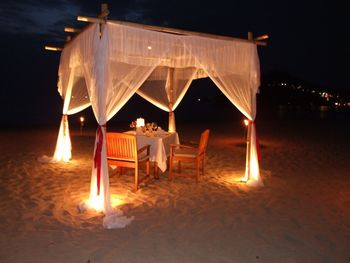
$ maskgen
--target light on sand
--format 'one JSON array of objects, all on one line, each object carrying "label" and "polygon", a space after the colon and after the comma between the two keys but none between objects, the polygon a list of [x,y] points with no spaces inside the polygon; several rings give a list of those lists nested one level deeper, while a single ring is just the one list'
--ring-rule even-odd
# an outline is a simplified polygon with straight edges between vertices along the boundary
[{"label": "light on sand", "polygon": [[90,208],[94,209],[99,212],[102,211],[103,211],[104,205],[104,199],[103,195],[99,195],[98,197],[97,195],[92,198],[91,198],[86,202]]},{"label": "light on sand", "polygon": [[230,177],[232,178],[227,179],[227,182],[237,184],[245,184],[247,181],[244,177],[240,178],[234,177]]},{"label": "light on sand", "polygon": [[124,198],[124,196],[113,194],[111,194],[111,206],[114,207],[112,208],[117,207],[125,203]]},{"label": "light on sand", "polygon": [[[103,211],[104,209],[104,200],[103,195],[99,195],[99,196],[96,195],[92,198],[91,198],[85,202],[88,204],[89,208],[91,208],[99,212]],[[111,203],[111,207],[114,208],[119,206],[125,203],[124,198],[123,196],[114,194],[111,194],[110,199]]]}]

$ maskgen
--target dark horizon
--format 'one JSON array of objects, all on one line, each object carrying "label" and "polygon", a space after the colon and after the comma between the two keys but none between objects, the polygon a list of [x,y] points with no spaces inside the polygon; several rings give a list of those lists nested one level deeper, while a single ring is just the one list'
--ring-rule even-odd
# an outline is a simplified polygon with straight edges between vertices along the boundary
[{"label": "dark horizon", "polygon": [[[348,11],[325,1],[309,2],[294,2],[288,1],[284,4],[280,3],[255,1],[248,3],[225,1],[217,1],[215,6],[208,2],[165,2],[155,0],[142,2],[134,1],[122,1],[117,3],[109,2],[110,18],[153,25],[166,26],[193,31],[247,38],[247,32],[252,31],[254,36],[269,34],[268,46],[258,46],[262,79],[270,73],[282,72],[317,86],[335,90],[350,91],[350,81],[347,76],[347,63],[349,55],[345,40],[341,34],[346,27],[345,18],[342,14]],[[4,113],[0,120],[1,126],[14,125],[41,125],[59,123],[62,110],[62,101],[57,91],[57,75],[60,53],[45,51],[44,46],[48,44],[63,45],[65,37],[69,34],[63,32],[64,26],[83,27],[87,24],[75,20],[77,15],[96,16],[99,12],[101,1],[68,2],[57,0],[46,3],[34,0],[31,1],[1,1],[0,6],[0,30],[2,38],[0,52],[2,59],[2,86],[3,93],[0,99],[0,108]],[[203,84],[203,88],[208,92],[208,97],[219,96],[216,89],[207,88],[213,84]],[[180,105],[177,111],[181,111],[183,106],[189,114],[193,109]],[[155,111],[151,107],[150,114]]]}]

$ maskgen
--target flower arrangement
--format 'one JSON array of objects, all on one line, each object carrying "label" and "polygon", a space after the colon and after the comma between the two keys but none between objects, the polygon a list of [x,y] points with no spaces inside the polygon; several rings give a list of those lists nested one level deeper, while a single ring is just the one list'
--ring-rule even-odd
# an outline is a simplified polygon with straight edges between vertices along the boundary
[{"label": "flower arrangement", "polygon": [[136,127],[136,120],[135,120],[131,122],[129,126],[130,128],[135,129]]}]

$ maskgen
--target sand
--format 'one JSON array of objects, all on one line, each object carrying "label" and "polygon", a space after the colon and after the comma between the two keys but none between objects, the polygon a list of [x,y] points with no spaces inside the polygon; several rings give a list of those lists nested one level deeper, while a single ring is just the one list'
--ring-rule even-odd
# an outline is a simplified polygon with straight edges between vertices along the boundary
[{"label": "sand", "polygon": [[104,229],[102,225],[103,214],[91,211],[79,212],[77,208],[79,202],[87,198],[89,189],[92,162],[93,132],[84,131],[83,136],[72,130],[73,160],[67,164],[43,164],[36,161],[39,156],[53,153],[57,134],[55,129],[13,130],[0,132],[0,262],[63,262],[67,263],[128,262],[336,262],[350,262],[350,179],[349,128],[343,121],[327,122],[265,122],[257,123],[262,155],[260,166],[265,187],[251,188],[234,181],[243,175],[245,163],[244,129],[240,123],[229,123],[224,126],[216,124],[204,124],[189,126],[178,124],[181,142],[197,141],[201,130],[208,127],[212,130],[207,153],[207,173],[197,185],[191,178],[176,178],[172,183],[167,180],[168,171],[158,180],[152,180],[137,193],[133,192],[133,175],[119,177],[110,174],[111,194],[122,200],[119,206],[126,216],[135,218],[130,225],[122,229]]}]

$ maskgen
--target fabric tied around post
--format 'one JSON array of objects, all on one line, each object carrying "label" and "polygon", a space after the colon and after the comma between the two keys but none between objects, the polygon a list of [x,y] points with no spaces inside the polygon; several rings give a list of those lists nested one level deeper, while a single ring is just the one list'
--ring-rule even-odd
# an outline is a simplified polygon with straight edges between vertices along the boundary
[{"label": "fabric tied around post", "polygon": [[94,157],[94,167],[96,168],[97,172],[97,195],[100,195],[100,190],[101,172],[101,156],[103,144],[103,133],[102,129],[106,127],[106,125],[99,125],[96,132],[97,143],[96,145]]}]

